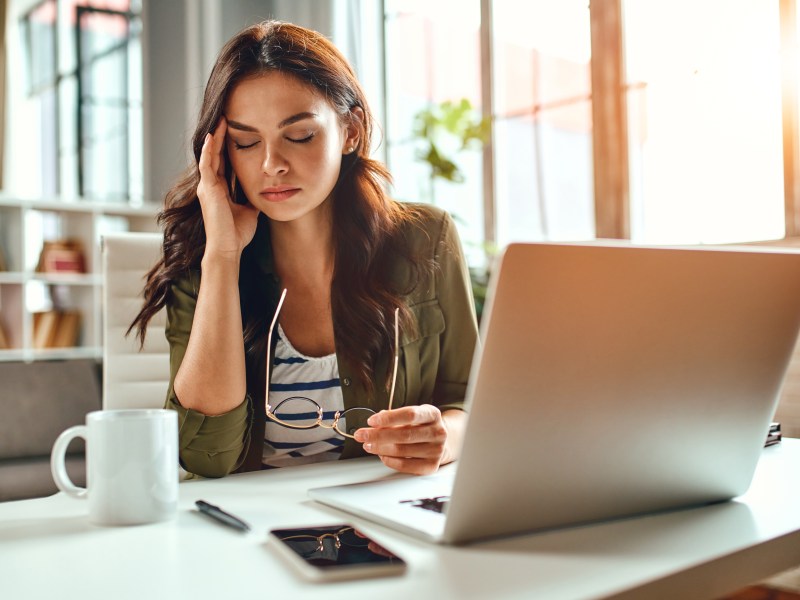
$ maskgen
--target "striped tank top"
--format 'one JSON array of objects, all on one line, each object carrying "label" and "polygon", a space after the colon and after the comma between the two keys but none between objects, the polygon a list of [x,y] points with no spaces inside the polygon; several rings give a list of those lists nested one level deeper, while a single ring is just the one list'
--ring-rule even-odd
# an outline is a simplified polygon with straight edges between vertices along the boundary
[{"label": "striped tank top", "polygon": [[[312,423],[316,417],[316,406],[307,400],[300,400],[296,398],[306,398],[314,401],[322,408],[324,422],[331,425],[336,411],[344,411],[336,353],[321,357],[305,356],[294,348],[278,323],[272,374],[269,390],[269,403],[274,413],[285,422],[301,426]],[[305,464],[337,459],[341,454],[345,439],[333,429],[321,427],[306,429],[294,429],[266,419],[262,464],[266,468]],[[343,418],[338,425],[346,431]]]}]

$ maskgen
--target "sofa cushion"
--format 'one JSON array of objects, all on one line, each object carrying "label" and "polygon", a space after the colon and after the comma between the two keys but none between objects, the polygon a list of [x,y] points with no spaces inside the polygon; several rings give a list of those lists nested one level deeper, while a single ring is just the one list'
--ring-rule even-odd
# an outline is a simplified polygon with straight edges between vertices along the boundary
[{"label": "sofa cushion", "polygon": [[[45,458],[31,458],[0,461],[0,502],[47,496],[54,494],[58,491],[51,474],[49,457]],[[65,461],[68,474],[75,484],[82,487],[86,486],[86,476],[85,461],[82,456],[69,456]]]},{"label": "sofa cushion", "polygon": [[[0,363],[0,460],[36,457],[49,457],[52,446],[60,433],[71,426],[84,423],[86,413],[101,409],[101,400],[98,364],[92,360],[70,360],[68,361],[10,362]],[[70,445],[70,451],[81,451],[81,445]]]}]

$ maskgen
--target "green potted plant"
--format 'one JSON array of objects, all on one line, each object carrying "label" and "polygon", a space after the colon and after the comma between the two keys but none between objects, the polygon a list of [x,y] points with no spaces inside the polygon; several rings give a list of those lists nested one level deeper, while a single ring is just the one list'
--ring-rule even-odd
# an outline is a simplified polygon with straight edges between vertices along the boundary
[{"label": "green potted plant", "polygon": [[472,149],[479,150],[488,141],[490,133],[490,120],[476,111],[468,99],[464,98],[457,102],[447,101],[433,105],[416,113],[413,131],[414,137],[420,140],[422,148],[417,152],[417,159],[428,164],[430,168],[430,178],[432,182],[438,178],[455,183],[464,183],[465,177],[453,160],[447,157],[441,147],[443,142],[456,140],[458,151]]},{"label": "green potted plant", "polygon": [[[467,178],[452,158],[448,156],[448,152],[458,152],[470,150],[480,150],[489,139],[491,128],[490,119],[481,115],[472,105],[468,99],[464,98],[456,102],[447,101],[429,106],[415,115],[413,134],[419,145],[416,155],[417,159],[429,166],[430,200],[435,204],[434,184],[437,179],[456,184],[463,184]],[[470,270],[473,294],[477,316],[480,320],[485,299],[488,280],[488,268],[471,266]],[[495,248],[486,242],[481,247],[488,257],[495,253]],[[460,220],[457,214],[453,214],[453,219]]]}]

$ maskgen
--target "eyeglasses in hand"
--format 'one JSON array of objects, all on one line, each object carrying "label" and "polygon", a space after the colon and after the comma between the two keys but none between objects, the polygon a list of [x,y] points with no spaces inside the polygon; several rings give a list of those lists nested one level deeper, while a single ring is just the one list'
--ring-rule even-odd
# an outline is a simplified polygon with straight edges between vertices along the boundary
[{"label": "eyeglasses in hand", "polygon": [[[296,396],[284,399],[273,408],[269,403],[269,380],[270,376],[272,337],[276,323],[287,293],[285,288],[281,295],[268,332],[266,355],[267,372],[265,396],[265,405],[267,418],[285,427],[293,429],[312,429],[318,427],[332,429],[341,436],[352,439],[353,435],[346,432],[344,422],[348,415],[353,416],[363,411],[369,415],[376,413],[373,409],[362,407],[356,407],[331,413],[324,413],[322,407],[313,399],[300,396]],[[395,339],[393,372],[388,407],[391,411],[395,391],[399,359],[399,309],[395,309],[394,318],[394,334]]]}]

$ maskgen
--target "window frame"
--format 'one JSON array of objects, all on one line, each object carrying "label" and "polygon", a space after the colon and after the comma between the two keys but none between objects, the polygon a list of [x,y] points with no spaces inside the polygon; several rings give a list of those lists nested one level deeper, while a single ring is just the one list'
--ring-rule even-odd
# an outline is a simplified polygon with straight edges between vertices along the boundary
[{"label": "window frame", "polygon": [[[28,81],[27,97],[32,98],[50,93],[54,94],[52,143],[54,150],[54,170],[53,193],[58,196],[71,196],[75,194],[79,198],[86,198],[86,176],[83,114],[84,104],[87,100],[84,96],[82,81],[84,71],[91,68],[96,61],[108,52],[86,58],[82,56],[81,37],[81,23],[84,15],[97,14],[123,18],[127,23],[127,33],[125,41],[109,49],[114,51],[131,43],[137,33],[133,23],[141,20],[141,8],[126,10],[117,10],[94,6],[92,2],[74,5],[74,25],[67,27],[73,37],[75,57],[74,65],[66,69],[60,68],[58,55],[65,29],[62,19],[62,0],[39,0],[18,17],[18,22],[22,32],[25,58],[28,62],[28,77],[32,70],[31,57],[32,48],[31,29],[28,22],[33,14],[48,2],[54,4],[55,18],[53,26],[53,59],[54,71],[49,79],[36,82]],[[67,149],[62,146],[62,124],[74,132],[76,146],[69,145],[70,151],[75,151],[75,162],[66,171],[62,165],[62,155]],[[126,155],[125,164],[120,165],[121,176],[125,182],[125,191],[122,200],[129,203],[135,200],[132,194],[133,187],[130,177],[130,156]],[[75,81],[74,112],[63,105],[62,93],[68,81]],[[74,174],[76,184],[74,192],[64,189],[64,174],[69,172]],[[131,107],[130,90],[126,88],[127,96],[126,105]],[[126,124],[129,115],[125,115]],[[112,200],[121,200],[115,196]]]},{"label": "window frame", "polygon": [[[589,4],[592,57],[591,62],[591,79],[593,166],[595,221],[595,238],[630,239],[630,195],[629,150],[626,97],[630,86],[626,83],[623,39],[622,0],[592,0]],[[781,42],[783,151],[785,238],[800,236],[800,119],[798,103],[798,75],[799,71],[797,0],[779,0]],[[496,116],[493,111],[491,54],[492,50],[492,0],[481,0],[481,83],[484,110],[494,123]],[[496,241],[496,209],[494,183],[493,145],[491,141],[484,146],[484,204],[486,241]]]},{"label": "window frame", "polygon": [[797,40],[798,36],[797,4],[796,0],[779,0],[782,85],[783,163],[784,181],[785,238],[800,236],[800,122],[798,118],[798,75],[800,71]]}]

